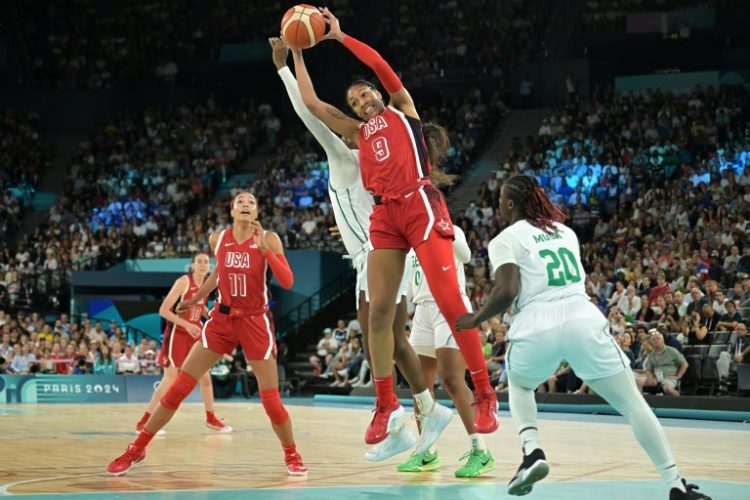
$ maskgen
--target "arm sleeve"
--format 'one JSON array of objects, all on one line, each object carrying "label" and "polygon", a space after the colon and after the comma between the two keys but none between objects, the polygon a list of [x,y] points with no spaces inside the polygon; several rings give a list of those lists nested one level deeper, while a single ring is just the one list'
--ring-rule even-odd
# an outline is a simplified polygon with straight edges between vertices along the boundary
[{"label": "arm sleeve", "polygon": [[296,81],[290,69],[285,66],[278,71],[295,111],[307,128],[324,150],[329,161],[331,183],[335,189],[347,187],[357,180],[358,170],[358,163],[355,152],[348,148],[345,143],[308,110],[304,104]]},{"label": "arm sleeve", "polygon": [[460,227],[454,225],[454,230],[455,238],[453,242],[453,247],[456,258],[460,263],[464,264],[468,263],[471,259],[471,251],[467,241],[464,233]]},{"label": "arm sleeve", "polygon": [[519,260],[523,259],[528,252],[520,242],[513,236],[506,232],[501,234],[491,241],[489,245],[488,250],[493,276],[498,268],[505,264],[510,263],[518,265]]},{"label": "arm sleeve", "polygon": [[264,255],[274,276],[283,288],[288,289],[292,287],[293,283],[293,274],[288,262],[283,254],[276,254],[270,251],[269,251]]},{"label": "arm sleeve", "polygon": [[348,35],[341,41],[345,47],[349,50],[362,62],[372,69],[375,73],[387,92],[391,94],[397,92],[403,88],[403,84],[391,67],[382,57],[379,53],[366,44]]}]

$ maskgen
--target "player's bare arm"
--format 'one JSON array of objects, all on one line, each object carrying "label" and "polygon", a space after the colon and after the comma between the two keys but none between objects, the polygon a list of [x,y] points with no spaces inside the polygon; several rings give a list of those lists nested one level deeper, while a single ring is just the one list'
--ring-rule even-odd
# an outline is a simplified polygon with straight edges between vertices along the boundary
[{"label": "player's bare arm", "polygon": [[314,89],[313,84],[305,65],[301,50],[292,48],[291,50],[295,67],[295,71],[299,90],[305,105],[312,113],[328,127],[335,132],[346,137],[350,141],[356,144],[359,138],[359,126],[361,122],[348,116],[334,106],[319,99]]},{"label": "player's bare arm", "polygon": [[496,315],[501,314],[511,306],[518,294],[520,279],[519,267],[515,264],[511,263],[506,263],[499,267],[495,274],[495,285],[490,294],[484,307],[479,311],[475,313],[469,313],[459,318],[456,322],[456,327],[459,331],[478,327],[478,325]]}]

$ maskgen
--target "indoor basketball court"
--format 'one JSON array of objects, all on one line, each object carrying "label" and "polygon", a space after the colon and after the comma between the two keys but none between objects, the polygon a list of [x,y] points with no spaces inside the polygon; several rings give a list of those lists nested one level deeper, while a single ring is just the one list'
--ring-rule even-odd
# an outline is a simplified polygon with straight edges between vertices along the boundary
[{"label": "indoor basketball court", "polygon": [[[473,480],[457,480],[453,474],[463,453],[468,450],[468,440],[457,416],[436,444],[443,464],[439,471],[413,474],[396,472],[396,464],[407,457],[406,453],[376,464],[365,461],[364,430],[371,415],[369,405],[323,403],[301,398],[289,400],[288,408],[294,422],[298,445],[310,469],[307,477],[288,477],[276,438],[268,427],[267,418],[259,402],[224,403],[217,408],[236,432],[218,435],[203,428],[202,404],[186,404],[148,450],[147,459],[120,478],[105,474],[106,464],[134,438],[133,423],[143,405],[8,405],[0,414],[15,421],[13,427],[4,429],[1,494],[35,498],[146,499],[157,498],[202,499],[254,498],[272,499],[375,498],[386,496],[433,499],[470,499],[506,497],[505,487],[520,462],[520,447],[508,413],[501,412],[501,430],[486,438],[497,465],[493,472]],[[541,441],[552,467],[549,477],[537,485],[528,499],[637,499],[664,498],[666,488],[621,417],[614,416],[540,413]],[[682,474],[716,499],[750,498],[747,453],[750,437],[746,423],[661,418]]]}]

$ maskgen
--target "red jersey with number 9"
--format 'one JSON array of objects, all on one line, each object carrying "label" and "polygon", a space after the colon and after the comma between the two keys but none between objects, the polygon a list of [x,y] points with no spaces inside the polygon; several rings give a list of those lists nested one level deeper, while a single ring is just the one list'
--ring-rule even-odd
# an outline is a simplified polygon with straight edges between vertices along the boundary
[{"label": "red jersey with number 9", "polygon": [[403,194],[412,187],[416,188],[419,180],[429,176],[431,167],[425,142],[422,131],[422,122],[388,106],[382,113],[361,124],[359,130],[359,159],[364,186],[376,196]]},{"label": "red jersey with number 9", "polygon": [[232,227],[221,231],[215,250],[218,276],[218,303],[238,309],[246,310],[254,314],[259,314],[268,310],[268,292],[266,280],[267,264],[266,260],[253,237],[242,243],[237,242],[233,235]]}]

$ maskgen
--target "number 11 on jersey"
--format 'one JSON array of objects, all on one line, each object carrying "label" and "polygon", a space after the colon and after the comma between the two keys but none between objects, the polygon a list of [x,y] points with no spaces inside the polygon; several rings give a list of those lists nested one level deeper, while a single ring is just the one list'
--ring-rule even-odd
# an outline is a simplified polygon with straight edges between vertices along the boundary
[{"label": "number 11 on jersey", "polygon": [[229,273],[230,288],[230,292],[231,296],[236,297],[246,297],[247,295],[246,275],[241,273]]}]

